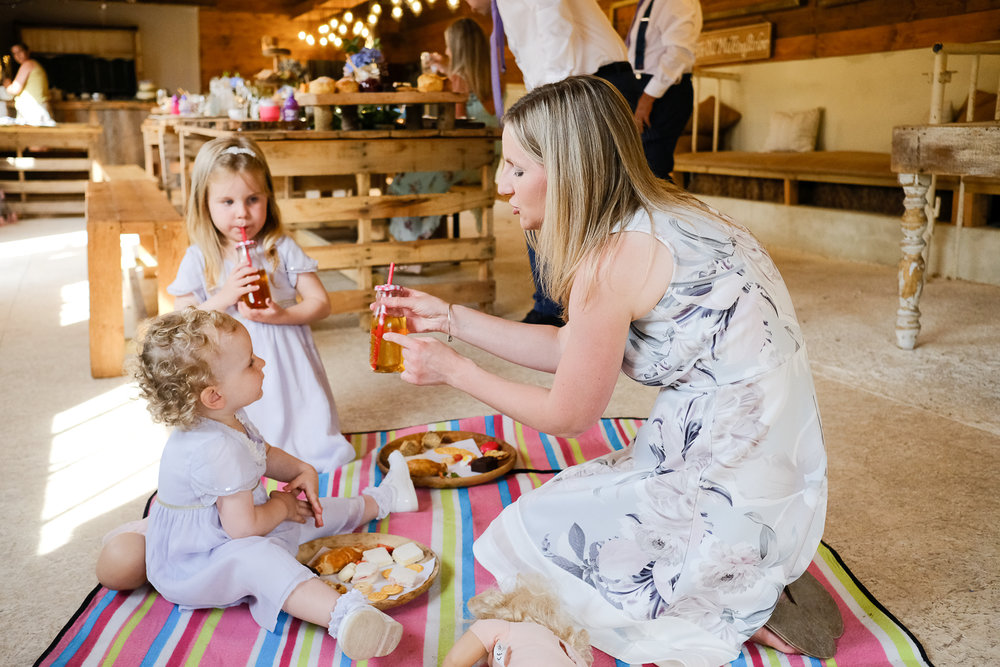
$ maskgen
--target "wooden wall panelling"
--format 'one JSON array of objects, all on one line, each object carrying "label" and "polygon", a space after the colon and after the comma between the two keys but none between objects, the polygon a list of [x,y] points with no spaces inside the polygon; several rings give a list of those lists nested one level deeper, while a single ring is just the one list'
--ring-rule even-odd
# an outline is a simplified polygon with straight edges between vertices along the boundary
[{"label": "wooden wall panelling", "polygon": [[823,57],[854,55],[929,47],[939,41],[976,42],[1000,39],[1000,9],[997,2],[988,0],[945,1],[919,0],[851,0],[807,0],[799,7],[738,17],[713,20],[706,18],[704,30],[715,30],[764,20],[773,23],[774,49],[771,61],[795,60]]},{"label": "wooden wall panelling", "polygon": [[299,31],[315,31],[317,23],[305,21],[296,21],[285,15],[274,13],[255,13],[247,11],[224,11],[202,8],[198,12],[200,64],[200,75],[202,90],[207,91],[212,78],[227,72],[231,75],[239,74],[246,78],[251,78],[262,69],[270,69],[273,65],[273,58],[262,54],[261,37],[265,35],[276,37],[279,47],[291,49],[290,57],[304,64],[307,60],[337,58],[335,49],[327,49],[318,45],[310,46],[296,37]]}]

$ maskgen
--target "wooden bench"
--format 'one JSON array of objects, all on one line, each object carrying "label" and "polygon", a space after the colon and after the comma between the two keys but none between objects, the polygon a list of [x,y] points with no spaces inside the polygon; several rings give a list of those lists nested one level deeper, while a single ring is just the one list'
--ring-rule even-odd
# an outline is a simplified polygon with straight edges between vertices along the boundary
[{"label": "wooden bench", "polygon": [[88,270],[90,305],[90,322],[89,326],[91,373],[94,378],[114,377],[122,374],[125,352],[121,235],[138,234],[144,251],[145,263],[156,272],[158,312],[166,312],[173,309],[173,297],[165,290],[173,280],[188,244],[184,220],[152,179],[113,179],[108,181],[90,182],[87,187],[86,204],[88,243]]},{"label": "wooden bench", "polygon": [[65,123],[50,127],[40,127],[20,125],[0,126],[0,189],[6,193],[6,203],[21,216],[80,215],[84,213],[84,195],[97,152],[97,148],[103,131],[101,127],[75,123]]},{"label": "wooden bench", "polygon": [[799,153],[786,152],[774,153],[734,151],[684,153],[675,155],[675,172],[682,174],[709,174],[781,180],[783,184],[783,204],[794,205],[799,203],[799,182],[836,183],[854,185],[867,185],[897,188],[899,183],[890,168],[890,155],[885,153],[850,151],[815,151]]},{"label": "wooden bench", "polygon": [[[675,154],[675,169],[678,184],[685,185],[690,183],[690,174],[702,174],[776,180],[782,183],[782,204],[797,205],[801,204],[800,183],[818,183],[880,187],[891,189],[890,196],[896,199],[899,185],[898,177],[891,168],[891,157],[889,153],[847,151],[773,152],[720,151]],[[969,176],[964,179],[963,199],[958,196],[959,178],[942,174],[937,181],[937,191],[952,191],[950,220],[957,220],[962,208],[965,227],[985,223],[983,208],[973,208],[968,200],[975,195],[1000,195],[1000,179]]]}]

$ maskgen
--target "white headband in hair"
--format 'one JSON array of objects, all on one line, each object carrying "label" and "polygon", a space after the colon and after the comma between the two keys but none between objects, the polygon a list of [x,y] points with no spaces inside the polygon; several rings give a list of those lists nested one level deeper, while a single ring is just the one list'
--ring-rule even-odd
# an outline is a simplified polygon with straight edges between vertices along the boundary
[{"label": "white headband in hair", "polygon": [[221,154],[231,154],[235,155],[240,154],[245,154],[250,156],[256,158],[256,154],[251,150],[247,148],[239,146],[230,146],[223,150]]}]

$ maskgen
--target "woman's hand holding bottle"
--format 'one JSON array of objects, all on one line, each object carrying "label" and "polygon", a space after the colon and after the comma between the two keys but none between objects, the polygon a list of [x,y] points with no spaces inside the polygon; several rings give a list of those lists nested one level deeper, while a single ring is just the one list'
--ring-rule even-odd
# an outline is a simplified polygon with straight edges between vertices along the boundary
[{"label": "woman's hand holding bottle", "polygon": [[405,370],[400,374],[401,379],[416,385],[429,385],[450,384],[449,375],[463,361],[468,360],[444,342],[432,337],[416,337],[394,333],[386,333],[383,340],[399,344],[403,349],[403,363]]},{"label": "woman's hand holding bottle", "polygon": [[[382,301],[386,306],[386,314],[390,316],[406,317],[407,328],[410,333],[447,332],[448,322],[448,310],[449,304],[441,299],[420,291],[405,287],[400,287],[396,292],[397,296],[388,296]],[[374,313],[375,303],[370,306]]]}]

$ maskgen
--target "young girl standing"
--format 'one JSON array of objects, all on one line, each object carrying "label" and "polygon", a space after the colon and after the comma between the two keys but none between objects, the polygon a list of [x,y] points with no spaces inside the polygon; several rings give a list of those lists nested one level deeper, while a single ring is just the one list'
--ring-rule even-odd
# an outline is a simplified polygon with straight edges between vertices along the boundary
[{"label": "young girl standing", "polygon": [[[222,312],[189,308],[150,320],[141,336],[134,372],[153,419],[175,427],[164,448],[160,465],[158,495],[151,508],[145,540],[145,566],[149,581],[163,597],[185,608],[227,607],[247,602],[256,623],[273,632],[280,611],[327,628],[347,657],[357,660],[389,654],[401,640],[401,624],[369,605],[358,591],[340,595],[294,558],[300,544],[319,537],[346,532],[390,512],[417,510],[416,496],[403,458],[390,458],[391,469],[380,486],[366,488],[358,498],[318,498],[318,475],[313,467],[264,441],[244,409],[262,397],[265,361],[255,355],[249,333],[238,321]],[[139,554],[120,550],[104,568],[121,572],[140,567]],[[267,494],[259,481],[263,474],[288,484],[285,490]]]},{"label": "young girl standing", "polygon": [[[259,147],[248,138],[218,138],[202,146],[194,163],[186,226],[192,243],[182,260],[175,280],[167,290],[176,297],[176,309],[192,305],[204,310],[220,310],[237,318],[246,327],[259,354],[274,368],[264,376],[264,399],[247,408],[248,414],[267,441],[280,443],[291,453],[326,473],[354,459],[355,451],[341,433],[332,391],[308,324],[328,316],[330,309],[328,294],[316,274],[317,264],[284,232],[274,194],[271,172]],[[265,268],[271,293],[261,308],[252,308],[240,299],[257,291],[258,268]],[[251,267],[242,243],[251,239],[265,266]]]}]

